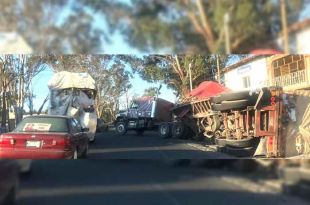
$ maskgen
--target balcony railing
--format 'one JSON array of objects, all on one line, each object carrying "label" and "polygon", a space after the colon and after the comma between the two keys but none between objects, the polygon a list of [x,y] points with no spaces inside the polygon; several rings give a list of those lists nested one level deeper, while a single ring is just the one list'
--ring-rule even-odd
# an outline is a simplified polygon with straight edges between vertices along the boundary
[{"label": "balcony railing", "polygon": [[309,83],[306,72],[305,70],[301,70],[303,71],[299,71],[291,73],[290,74],[277,77],[274,79],[270,81],[269,81],[268,85],[271,86],[278,86],[283,87],[297,85],[305,85],[305,84],[309,85]]}]

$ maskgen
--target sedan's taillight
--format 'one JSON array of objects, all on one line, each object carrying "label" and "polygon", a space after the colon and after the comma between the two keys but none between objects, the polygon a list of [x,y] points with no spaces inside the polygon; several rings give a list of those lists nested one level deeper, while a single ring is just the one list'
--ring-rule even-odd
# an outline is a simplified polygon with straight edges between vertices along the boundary
[{"label": "sedan's taillight", "polygon": [[15,145],[16,141],[12,138],[10,137],[6,137],[2,135],[0,137],[0,147],[13,147],[11,146]]},{"label": "sedan's taillight", "polygon": [[55,139],[52,141],[52,145],[55,146],[64,147],[68,147],[70,143],[70,140],[66,137],[63,138]]}]

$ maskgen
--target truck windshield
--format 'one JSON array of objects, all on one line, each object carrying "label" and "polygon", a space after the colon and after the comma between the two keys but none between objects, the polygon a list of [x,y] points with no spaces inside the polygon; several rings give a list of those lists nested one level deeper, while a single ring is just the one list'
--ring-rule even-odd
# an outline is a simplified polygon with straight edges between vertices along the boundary
[{"label": "truck windshield", "polygon": [[14,131],[17,132],[65,132],[67,133],[69,131],[68,126],[67,119],[63,118],[54,118],[48,117],[50,118],[45,117],[39,118],[41,117],[29,117],[24,119],[18,124],[18,125]]},{"label": "truck windshield", "polygon": [[133,109],[137,109],[139,106],[140,105],[136,102],[134,100],[131,104],[130,108]]}]

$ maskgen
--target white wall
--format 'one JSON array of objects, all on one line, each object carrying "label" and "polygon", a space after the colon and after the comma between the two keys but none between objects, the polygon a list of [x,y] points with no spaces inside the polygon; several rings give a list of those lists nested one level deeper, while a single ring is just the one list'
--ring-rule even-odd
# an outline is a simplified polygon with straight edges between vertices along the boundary
[{"label": "white wall", "polygon": [[[310,52],[310,27],[308,27],[304,29],[292,34],[289,36],[290,46],[290,53],[293,54],[309,54]],[[277,39],[277,43],[280,48],[284,49],[283,46],[283,39],[282,37]]]},{"label": "white wall", "polygon": [[[225,74],[225,85],[232,90],[235,91],[243,90],[261,88],[259,87],[264,87],[264,83],[268,80],[267,65],[267,60],[266,58],[262,58],[248,63],[244,65],[234,69],[226,73]],[[249,76],[251,86],[248,88],[244,88],[243,78],[247,76]]]},{"label": "white wall", "polygon": [[310,27],[309,27],[296,34],[297,44],[297,53],[300,54],[309,54],[310,52]]}]

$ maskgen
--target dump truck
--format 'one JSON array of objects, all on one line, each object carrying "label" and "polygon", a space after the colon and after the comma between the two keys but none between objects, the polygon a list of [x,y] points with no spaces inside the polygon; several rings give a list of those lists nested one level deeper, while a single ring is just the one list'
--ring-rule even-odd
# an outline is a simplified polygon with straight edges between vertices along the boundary
[{"label": "dump truck", "polygon": [[79,121],[83,128],[89,128],[88,134],[90,143],[95,141],[95,137],[97,121],[97,116],[95,106],[96,88],[94,79],[87,73],[75,73],[65,71],[56,73],[48,83],[48,86],[50,91],[48,115],[52,115],[63,116],[68,116],[73,117]]},{"label": "dump truck", "polygon": [[115,126],[117,133],[123,135],[127,133],[127,131],[131,130],[136,131],[137,135],[141,135],[147,130],[157,130],[159,125],[164,122],[172,122],[172,115],[171,110],[174,106],[174,104],[170,102],[160,98],[156,97],[152,97],[144,96],[146,97],[135,98],[131,103],[129,109],[124,112],[118,113],[116,117]]}]

